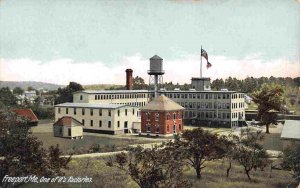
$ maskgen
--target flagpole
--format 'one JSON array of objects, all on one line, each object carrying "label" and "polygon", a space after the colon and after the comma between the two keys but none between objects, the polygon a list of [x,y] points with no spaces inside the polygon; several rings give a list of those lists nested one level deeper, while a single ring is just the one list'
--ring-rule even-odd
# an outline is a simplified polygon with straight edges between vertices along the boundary
[{"label": "flagpole", "polygon": [[202,44],[201,46],[200,59],[200,78],[202,78]]}]

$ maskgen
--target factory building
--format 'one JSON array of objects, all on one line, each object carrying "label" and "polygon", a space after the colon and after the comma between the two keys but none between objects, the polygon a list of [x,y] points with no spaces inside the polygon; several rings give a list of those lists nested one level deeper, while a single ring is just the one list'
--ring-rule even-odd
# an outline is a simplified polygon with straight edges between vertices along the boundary
[{"label": "factory building", "polygon": [[[110,109],[115,113],[119,109],[124,111],[127,108],[133,109],[137,112],[157,96],[164,95],[180,105],[185,109],[183,113],[183,120],[185,124],[205,126],[235,127],[243,124],[245,117],[245,103],[244,94],[234,91],[229,91],[225,90],[219,91],[212,91],[210,87],[210,78],[191,78],[191,90],[182,90],[176,89],[172,91],[167,91],[159,88],[163,81],[162,77],[164,73],[162,59],[156,55],[150,59],[150,70],[148,70],[149,77],[149,86],[155,90],[132,90],[133,81],[132,80],[132,69],[126,69],[126,86],[127,90],[87,90],[75,92],[73,95],[73,103],[68,103],[67,107],[72,109],[75,108],[87,108],[87,112],[92,108],[97,110],[103,108],[104,111]],[[125,132],[122,128],[118,126],[116,122],[121,121],[127,121],[128,130],[137,130],[141,128],[135,127],[141,118],[134,115],[131,117],[120,115],[118,120],[113,120],[111,127],[112,128],[95,126],[90,126],[88,122],[92,119],[94,123],[99,120],[94,118],[88,113],[85,116],[86,127],[84,127],[84,131],[97,131],[95,132],[107,131],[104,133],[119,134]],[[58,113],[58,108],[67,108],[61,104],[56,106],[55,117],[58,118],[63,116]],[[73,115],[71,116],[81,122],[82,122],[83,117]]]},{"label": "factory building", "polygon": [[109,134],[121,134],[140,130],[140,115],[137,107],[127,105],[109,104],[82,103],[64,103],[55,105],[55,121],[57,121],[61,118],[67,116],[73,118],[81,123],[83,127],[83,131],[88,132],[102,133]]}]

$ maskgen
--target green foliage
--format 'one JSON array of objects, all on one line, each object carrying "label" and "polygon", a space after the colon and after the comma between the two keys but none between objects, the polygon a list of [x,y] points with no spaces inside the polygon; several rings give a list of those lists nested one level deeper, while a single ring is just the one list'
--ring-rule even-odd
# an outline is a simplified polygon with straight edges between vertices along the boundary
[{"label": "green foliage", "polygon": [[239,92],[251,93],[259,89],[262,85],[266,83],[269,84],[277,84],[285,87],[286,88],[296,88],[300,87],[300,77],[295,78],[285,77],[287,78],[278,77],[276,78],[271,76],[270,78],[264,77],[256,78],[252,77],[248,77],[240,80],[235,78],[230,77],[224,80],[223,82],[223,79],[217,79],[213,81],[212,80],[211,88],[214,90],[219,90],[223,88],[227,88],[228,90],[241,91]]},{"label": "green foliage", "polygon": [[267,153],[259,143],[263,138],[262,132],[260,131],[256,131],[252,132],[251,129],[247,128],[248,129],[241,129],[241,131],[240,135],[231,135],[231,138],[234,144],[235,144],[230,153],[231,157],[244,167],[244,170],[249,180],[251,180],[250,173],[253,169],[261,168],[262,169],[267,166],[269,162]]},{"label": "green foliage", "polygon": [[134,90],[143,89],[148,89],[148,85],[145,83],[144,79],[138,76],[137,76],[133,78],[133,88]]},{"label": "green foliage", "polygon": [[293,179],[294,177],[298,184],[300,184],[300,146],[295,147],[293,146],[289,146],[288,148],[284,150],[284,155],[283,160],[282,167],[287,170],[290,170],[292,173]]},{"label": "green foliage", "polygon": [[[175,153],[167,148],[161,148],[157,146],[151,149],[144,149],[139,146],[130,150],[128,158],[125,153],[118,154],[114,159],[110,158],[110,159],[107,163],[108,166],[114,166],[114,163],[117,163],[117,167],[127,172],[130,176],[141,188],[170,187],[189,187],[191,186],[188,182],[183,176],[183,164],[181,158]],[[124,167],[127,163],[127,168]]]},{"label": "green foliage", "polygon": [[20,95],[22,95],[24,91],[22,91],[24,90],[19,87],[15,87],[13,90],[13,94]]},{"label": "green foliage", "polygon": [[2,105],[7,106],[15,106],[16,104],[17,99],[13,94],[8,87],[3,87],[5,88],[1,88],[0,91],[0,103],[2,103]]},{"label": "green foliage", "polygon": [[171,144],[171,148],[175,151],[182,153],[184,158],[187,160],[186,162],[195,169],[197,178],[201,179],[201,170],[206,167],[204,165],[206,161],[209,161],[214,159],[221,158],[225,153],[223,145],[223,138],[218,138],[218,136],[202,129],[203,128],[196,128],[198,129],[184,130],[181,138],[177,137],[173,144]]},{"label": "green foliage", "polygon": [[[35,137],[30,135],[29,128],[26,124],[26,121],[24,121],[12,113],[8,111],[3,111],[0,115],[0,128],[1,132],[0,141],[0,170],[0,180],[6,175],[13,176],[25,176],[32,175],[50,177],[54,176],[63,175],[62,169],[66,169],[69,162],[71,158],[61,158],[61,152],[58,147],[50,147],[48,152],[42,147],[43,143]],[[0,184],[2,187],[11,186],[10,183],[5,182],[1,182]]]},{"label": "green foliage", "polygon": [[276,113],[272,112],[273,111],[280,111],[284,108],[282,108],[284,99],[283,96],[284,91],[282,87],[280,85],[276,84],[263,84],[260,90],[256,91],[252,94],[253,100],[258,106],[258,116],[261,120],[262,123],[266,125],[266,133],[269,133],[269,125],[273,123],[274,125],[277,122]]},{"label": "green foliage", "polygon": [[79,91],[83,90],[82,84],[81,86],[79,83],[74,82],[70,82],[68,86],[64,88],[59,88],[57,93],[58,93],[59,96],[58,96],[56,100],[56,104],[58,104],[68,102],[73,102],[73,92]]}]

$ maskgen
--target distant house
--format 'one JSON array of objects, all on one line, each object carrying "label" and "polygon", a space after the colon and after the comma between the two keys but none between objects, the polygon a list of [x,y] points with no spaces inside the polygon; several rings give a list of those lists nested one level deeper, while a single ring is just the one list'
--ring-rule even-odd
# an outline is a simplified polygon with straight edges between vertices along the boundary
[{"label": "distant house", "polygon": [[300,121],[294,120],[285,120],[284,126],[281,134],[281,138],[283,145],[283,149],[287,148],[290,145],[294,146],[293,147],[297,145],[300,145]]},{"label": "distant house", "polygon": [[140,109],[141,111],[141,135],[158,136],[170,136],[174,134],[179,133],[183,130],[183,112],[184,108],[180,105],[163,95],[161,95]]},{"label": "distant house", "polygon": [[16,109],[12,110],[15,114],[21,118],[26,120],[27,121],[27,125],[32,126],[37,126],[38,124],[38,119],[37,117],[31,109],[30,108],[28,109]]},{"label": "distant house", "polygon": [[77,139],[78,138],[83,138],[83,128],[81,123],[72,117],[64,116],[56,121],[53,125],[53,132],[55,137],[64,137],[73,139],[73,138]]}]

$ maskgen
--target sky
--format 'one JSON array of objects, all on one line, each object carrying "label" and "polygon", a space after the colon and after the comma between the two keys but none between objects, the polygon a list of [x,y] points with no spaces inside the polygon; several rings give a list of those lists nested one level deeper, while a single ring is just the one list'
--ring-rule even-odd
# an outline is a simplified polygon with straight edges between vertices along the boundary
[{"label": "sky", "polygon": [[300,2],[296,0],[257,0],[247,1],[225,0],[153,0],[149,1],[133,0],[21,0],[0,0],[0,81],[39,81],[66,85],[72,80],[83,84],[125,84],[125,69],[129,68],[133,69],[133,76],[140,76],[148,82],[149,59],[156,54],[163,58],[165,74],[163,81],[183,84],[190,83],[191,77],[200,77],[200,56],[201,46],[208,54],[208,60],[212,64],[212,68],[206,69],[206,61],[203,57],[203,76],[214,79],[219,78],[236,77],[242,79],[248,76],[258,77],[262,76],[289,77],[300,77]]}]

